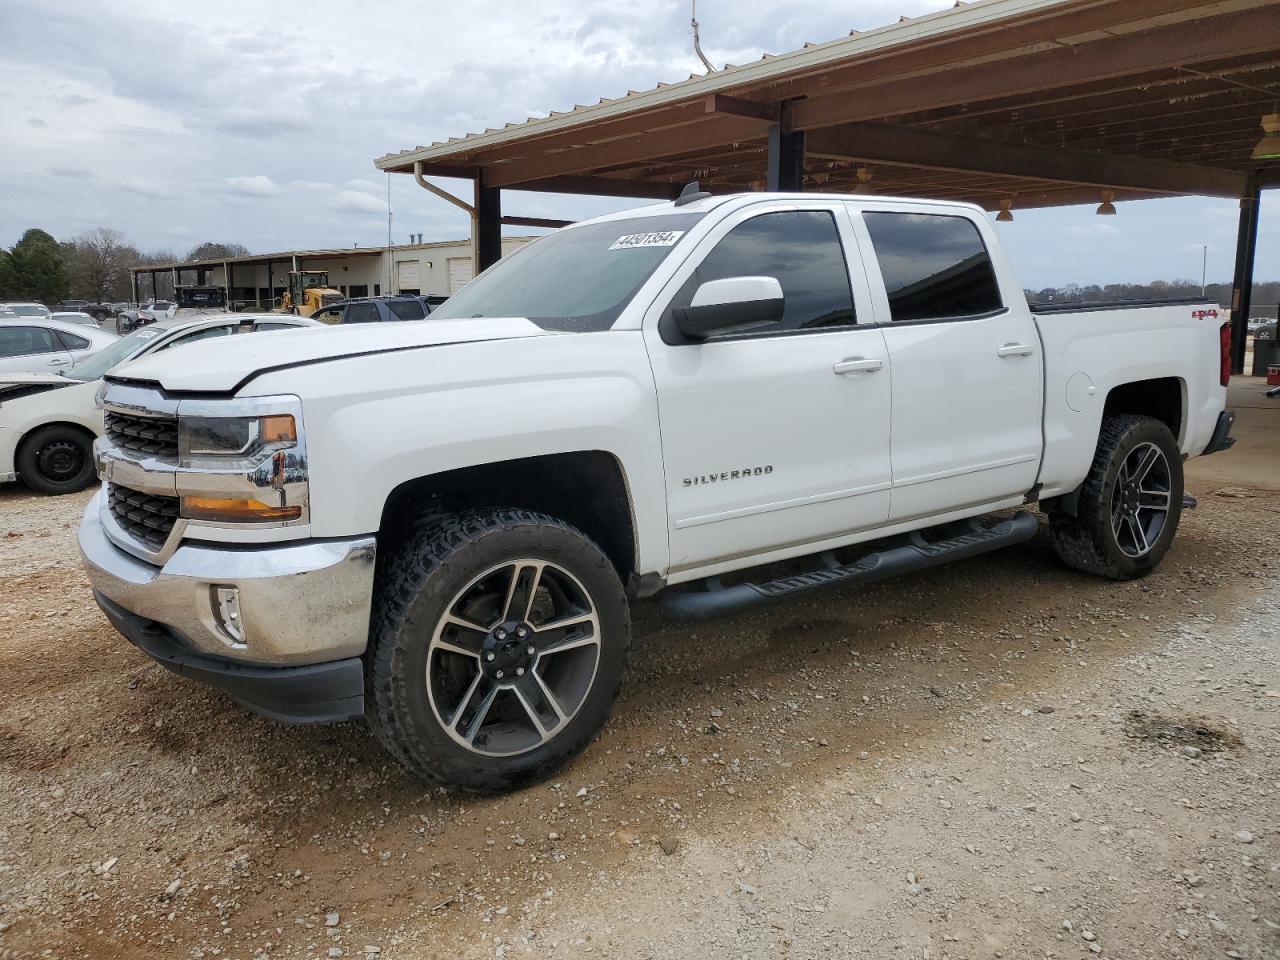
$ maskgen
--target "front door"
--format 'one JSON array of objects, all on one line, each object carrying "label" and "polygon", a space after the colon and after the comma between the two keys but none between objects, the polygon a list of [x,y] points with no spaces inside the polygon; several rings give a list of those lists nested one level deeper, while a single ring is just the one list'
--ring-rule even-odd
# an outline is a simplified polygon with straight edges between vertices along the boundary
[{"label": "front door", "polygon": [[[666,478],[672,579],[698,568],[732,569],[745,557],[805,552],[816,542],[883,524],[888,516],[891,475],[889,457],[890,370],[883,335],[877,327],[857,321],[872,314],[851,225],[838,203],[785,203],[739,210],[710,233],[674,278],[646,321],[645,335],[656,381]],[[765,275],[778,279],[786,301],[783,320],[762,329],[695,342],[684,341],[670,322],[671,307],[688,306],[697,287],[710,280]],[[852,285],[845,251],[856,253]]]},{"label": "front door", "polygon": [[872,205],[859,213],[873,252],[868,258],[868,272],[881,274],[873,289],[885,292],[880,311],[889,318],[883,329],[893,366],[892,431],[893,489],[891,520],[905,521],[983,505],[1028,493],[1036,482],[1042,450],[1042,355],[1036,324],[1022,296],[1006,304],[1000,290],[1017,291],[1007,264],[990,253],[977,222],[946,207],[946,213],[875,210]]}]

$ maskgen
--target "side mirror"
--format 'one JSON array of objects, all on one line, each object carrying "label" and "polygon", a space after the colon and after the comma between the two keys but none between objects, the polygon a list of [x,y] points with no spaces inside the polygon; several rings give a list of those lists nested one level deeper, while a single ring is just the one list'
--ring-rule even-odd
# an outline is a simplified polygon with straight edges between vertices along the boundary
[{"label": "side mirror", "polygon": [[745,332],[758,327],[779,322],[784,314],[784,296],[780,285],[776,278],[765,276],[746,276],[709,281],[698,287],[689,308],[673,308],[673,318],[679,332],[690,339],[703,340],[716,335]]}]

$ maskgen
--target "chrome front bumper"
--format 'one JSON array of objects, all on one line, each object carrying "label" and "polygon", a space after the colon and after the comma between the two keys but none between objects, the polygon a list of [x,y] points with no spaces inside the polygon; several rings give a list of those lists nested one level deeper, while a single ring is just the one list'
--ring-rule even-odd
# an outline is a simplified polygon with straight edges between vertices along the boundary
[{"label": "chrome front bumper", "polygon": [[362,655],[367,643],[373,586],[376,543],[372,536],[351,539],[295,541],[262,546],[181,543],[161,567],[145,562],[119,548],[106,536],[99,508],[104,493],[100,490],[88,506],[78,532],[79,549],[93,589],[119,608],[166,627],[184,646],[199,654],[240,663],[270,666],[314,664]]}]

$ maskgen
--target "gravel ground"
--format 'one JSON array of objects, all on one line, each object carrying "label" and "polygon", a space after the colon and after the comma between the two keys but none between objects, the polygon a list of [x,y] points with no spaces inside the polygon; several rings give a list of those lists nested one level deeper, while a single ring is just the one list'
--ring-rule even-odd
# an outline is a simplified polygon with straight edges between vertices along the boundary
[{"label": "gravel ground", "polygon": [[92,604],[74,552],[74,528],[89,494],[51,500],[0,489],[0,661],[7,679],[0,716],[0,957],[393,958],[539,956],[968,958],[973,957],[1280,958],[1280,570],[1272,546],[1280,537],[1279,410],[1246,385],[1237,449],[1193,464],[1189,486],[1201,499],[1161,570],[1141,583],[1113,584],[1064,571],[1044,540],[861,591],[841,591],[696,629],[661,624],[647,605],[637,609],[634,667],[613,721],[585,755],[553,783],[483,801],[422,788],[384,758],[360,723],[328,728],[286,728],[244,713],[219,694],[164,672],[118,638]]}]

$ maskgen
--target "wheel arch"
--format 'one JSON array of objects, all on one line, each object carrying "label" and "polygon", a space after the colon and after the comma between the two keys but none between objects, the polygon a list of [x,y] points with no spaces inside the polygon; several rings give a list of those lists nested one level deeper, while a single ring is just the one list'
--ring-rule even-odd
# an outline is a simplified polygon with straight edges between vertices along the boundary
[{"label": "wheel arch", "polygon": [[1128,382],[1115,385],[1109,390],[1104,403],[1102,414],[1103,419],[1124,414],[1147,416],[1162,422],[1169,428],[1180,448],[1187,419],[1187,385],[1183,378],[1176,376],[1166,376]]},{"label": "wheel arch", "polygon": [[46,429],[64,427],[83,434],[88,441],[91,449],[99,434],[86,425],[75,420],[65,419],[52,419],[28,425],[24,428],[15,446],[15,462],[35,434]]},{"label": "wheel arch", "polygon": [[634,502],[623,465],[614,454],[601,450],[580,450],[475,464],[405,480],[392,489],[384,502],[378,528],[380,555],[387,555],[416,529],[423,518],[461,509],[512,507],[548,514],[575,526],[598,544],[611,561],[625,584],[637,573],[639,552]]}]

